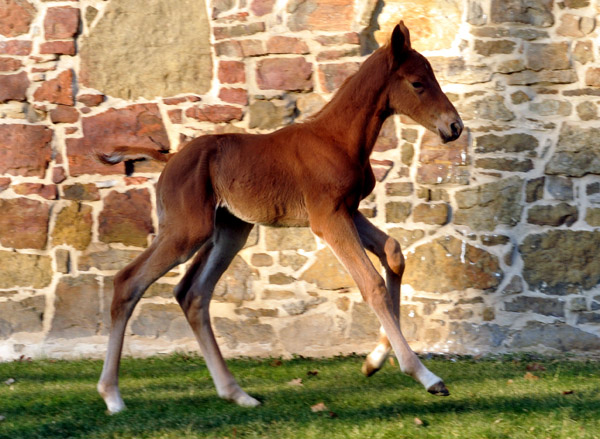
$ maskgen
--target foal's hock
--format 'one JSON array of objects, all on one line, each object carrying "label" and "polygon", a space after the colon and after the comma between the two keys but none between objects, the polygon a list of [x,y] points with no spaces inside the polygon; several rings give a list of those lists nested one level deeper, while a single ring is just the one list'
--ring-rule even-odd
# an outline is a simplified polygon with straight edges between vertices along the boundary
[{"label": "foal's hock", "polygon": [[[449,395],[443,381],[425,367],[407,344],[399,325],[400,289],[404,260],[399,244],[368,221],[358,210],[359,203],[374,189],[375,180],[369,159],[383,122],[392,114],[403,113],[438,134],[445,143],[461,136],[463,124],[456,110],[441,90],[428,61],[411,47],[409,30],[401,22],[395,27],[389,43],[372,54],[317,115],[305,123],[291,125],[269,134],[228,134],[203,136],[192,141],[176,154],[165,156],[153,151],[122,146],[107,154],[98,154],[107,165],[141,157],[167,161],[156,188],[159,231],[151,246],[115,276],[108,349],[98,388],[111,414],[125,409],[118,387],[118,372],[126,324],[143,293],[155,281],[175,266],[195,255],[193,262],[174,292],[199,343],[219,396],[245,406],[257,406],[259,402],[242,390],[227,367],[215,339],[210,321],[209,304],[215,285],[236,254],[243,246],[254,224],[273,226],[309,226],[316,235],[325,240],[356,282],[365,301],[371,306],[382,325],[380,342],[366,360],[362,371],[368,376],[380,369],[393,347],[402,371],[417,379],[429,392],[438,395]],[[375,253],[385,269],[386,281],[378,273],[367,256],[365,249]]]}]

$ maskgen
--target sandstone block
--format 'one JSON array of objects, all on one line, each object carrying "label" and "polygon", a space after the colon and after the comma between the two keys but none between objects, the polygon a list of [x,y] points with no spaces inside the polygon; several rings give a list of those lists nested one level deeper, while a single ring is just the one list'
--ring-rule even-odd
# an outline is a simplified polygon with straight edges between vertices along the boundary
[{"label": "sandstone block", "polygon": [[[212,77],[212,60],[210,44],[210,29],[205,1],[175,2],[168,0],[157,0],[150,2],[143,0],[124,0],[116,3],[108,3],[100,20],[80,41],[80,56],[81,60],[80,79],[83,85],[99,90],[104,94],[128,100],[143,97],[151,99],[157,96],[172,96],[182,93],[204,93],[209,90]],[[164,23],[178,23],[176,32]],[[132,38],[130,29],[144,29]],[[135,74],[131,74],[131,67],[135,65]]]},{"label": "sandstone block", "polygon": [[280,36],[271,36],[267,41],[267,49],[268,53],[273,54],[306,54],[310,52],[310,51],[306,43],[301,39],[292,37]]},{"label": "sandstone block", "polygon": [[81,201],[96,201],[100,200],[100,195],[98,187],[92,183],[76,183],[71,185],[65,185],[63,188],[63,198],[68,200]]},{"label": "sandstone block", "polygon": [[156,304],[148,303],[142,305],[139,315],[133,322],[131,326],[133,334],[141,336],[157,338],[163,337],[169,340],[174,340],[184,338],[194,338],[193,333],[179,305],[175,304]]},{"label": "sandstone block", "polygon": [[21,249],[25,248],[42,249],[46,247],[50,209],[49,205],[41,202],[24,198],[16,198],[12,199],[0,199],[0,242],[4,247]]},{"label": "sandstone block", "polygon": [[342,341],[343,335],[336,327],[335,323],[332,317],[327,314],[321,313],[297,317],[279,331],[279,338],[284,347],[288,352],[295,353],[304,353],[307,349],[316,350],[337,345]]},{"label": "sandstone block", "polygon": [[316,284],[318,288],[329,290],[336,290],[354,287],[355,283],[347,271],[329,248],[325,248],[317,253],[315,262],[304,272],[300,279],[307,282]]},{"label": "sandstone block", "polygon": [[43,331],[43,318],[45,310],[45,296],[34,296],[18,302],[11,300],[0,302],[0,339],[6,339],[15,333],[22,332],[33,333]]},{"label": "sandstone block", "polygon": [[218,79],[223,83],[241,83],[245,82],[246,78],[245,73],[245,63],[238,61],[221,61],[219,64]]},{"label": "sandstone block", "polygon": [[475,161],[475,166],[479,168],[486,169],[490,169],[503,171],[522,172],[528,172],[534,168],[533,162],[529,159],[521,160],[517,159],[501,158],[480,158]]},{"label": "sandstone block", "polygon": [[0,104],[11,100],[24,101],[26,100],[26,91],[30,84],[26,71],[21,73],[9,75],[0,75]]},{"label": "sandstone block", "polygon": [[448,204],[444,203],[438,203],[434,204],[426,203],[415,206],[413,213],[413,220],[416,222],[423,222],[427,224],[442,225],[446,224],[448,221],[450,210]]},{"label": "sandstone block", "polygon": [[600,174],[600,128],[584,128],[576,125],[565,123],[561,129],[555,152],[548,163],[545,170],[546,174],[552,174],[563,175],[573,177],[580,177],[587,174]]},{"label": "sandstone block", "polygon": [[253,300],[255,297],[252,287],[253,283],[257,278],[257,272],[246,263],[242,257],[236,256],[229,267],[222,276],[214,290],[214,300],[222,302],[230,302],[240,306],[244,300]]},{"label": "sandstone block", "polygon": [[525,238],[519,248],[524,263],[523,270],[524,278],[531,289],[536,289],[547,294],[562,295],[572,294],[593,288],[600,282],[600,260],[596,257],[597,249],[600,244],[600,232],[560,230],[552,230],[546,233],[529,235]]},{"label": "sandstone block", "polygon": [[28,0],[5,0],[0,6],[0,35],[7,37],[13,37],[28,33],[32,22],[37,12],[35,7]]},{"label": "sandstone block", "polygon": [[257,128],[259,129],[272,130],[287,124],[294,112],[294,108],[283,103],[276,105],[273,101],[258,100],[251,104],[249,108],[250,119],[249,122],[249,128],[253,129]]},{"label": "sandstone block", "polygon": [[477,138],[475,152],[480,153],[485,153],[503,151],[511,153],[530,151],[535,151],[539,145],[539,141],[532,135],[524,133],[517,133],[515,134],[511,134],[499,136],[494,134],[486,134]]},{"label": "sandstone block", "polygon": [[509,346],[512,349],[518,349],[525,350],[542,346],[550,348],[560,352],[570,352],[575,351],[588,352],[592,350],[596,350],[600,348],[600,337],[563,323],[548,324],[540,322],[528,322],[526,326],[514,336]]},{"label": "sandstone block", "polygon": [[397,240],[402,248],[404,249],[425,237],[425,232],[419,229],[415,230],[409,230],[397,227],[389,229],[389,235],[393,238]]},{"label": "sandstone block", "polygon": [[494,40],[490,41],[476,40],[474,47],[475,52],[483,56],[489,56],[497,54],[508,54],[513,52],[515,48],[516,44],[512,41],[508,40]]},{"label": "sandstone block", "polygon": [[37,288],[42,288],[48,286],[52,279],[52,273],[51,258],[47,256],[31,255],[5,251],[0,251],[0,288],[28,287]]},{"label": "sandstone block", "polygon": [[542,70],[540,71],[526,70],[513,73],[508,76],[507,81],[507,85],[522,85],[545,84],[567,84],[576,82],[578,80],[576,72],[571,69],[567,70]]},{"label": "sandstone block", "polygon": [[37,101],[46,101],[52,103],[61,104],[70,106],[74,105],[73,88],[73,72],[70,70],[66,70],[58,75],[56,78],[44,82],[34,93],[34,99]]},{"label": "sandstone block", "polygon": [[312,64],[301,57],[295,58],[269,58],[261,60],[257,63],[256,79],[259,88],[264,90],[269,89],[294,91],[295,90],[312,90],[313,86],[312,81]]},{"label": "sandstone block", "polygon": [[521,201],[521,191],[524,181],[517,177],[511,177],[500,181],[481,185],[477,187],[461,190],[456,193],[456,199],[459,209],[455,212],[454,223],[467,225],[475,230],[493,230],[497,225],[502,224],[513,226],[519,222],[522,210]]},{"label": "sandstone block", "polygon": [[209,106],[195,106],[187,109],[185,113],[187,117],[196,119],[201,122],[224,123],[230,122],[236,120],[241,120],[243,116],[243,111],[241,108],[229,105],[211,105]]},{"label": "sandstone block", "polygon": [[516,297],[510,302],[505,302],[505,310],[511,312],[532,312],[546,316],[561,317],[565,317],[565,302],[560,299],[523,296]]},{"label": "sandstone block", "polygon": [[241,88],[222,88],[219,93],[219,97],[222,101],[235,104],[242,105],[248,105],[248,94],[246,90]]},{"label": "sandstone block", "polygon": [[221,317],[214,317],[214,325],[216,336],[224,339],[227,347],[231,349],[236,347],[240,344],[271,344],[276,338],[274,331],[271,325],[256,323],[234,321],[230,319]]},{"label": "sandstone block", "polygon": [[0,72],[13,72],[18,70],[22,67],[22,63],[20,60],[12,58],[6,58],[2,57],[1,59],[0,57]]},{"label": "sandstone block", "polygon": [[0,41],[0,54],[6,55],[10,55],[25,56],[30,54],[32,49],[32,42],[25,40],[10,40],[6,41]]},{"label": "sandstone block", "polygon": [[52,131],[46,127],[39,125],[7,124],[0,124],[0,173],[6,173],[14,175],[43,177],[46,169],[51,158],[52,148],[51,150]]},{"label": "sandstone block", "polygon": [[77,277],[62,277],[57,285],[55,293],[55,312],[48,337],[49,339],[62,338],[73,338],[91,336],[96,334],[101,322],[99,292],[100,286],[95,276],[91,275],[81,275]]},{"label": "sandstone block", "polygon": [[553,0],[492,0],[491,5],[491,22],[496,23],[516,22],[519,23],[530,24],[536,26],[548,27],[553,25],[554,21],[552,12]]},{"label": "sandstone block", "polygon": [[338,89],[346,79],[348,77],[358,71],[360,63],[348,62],[347,63],[333,64],[323,64],[319,66],[319,80],[322,87],[326,92],[332,92]]},{"label": "sandstone block", "polygon": [[55,109],[50,110],[50,118],[52,123],[72,123],[76,122],[79,118],[79,112],[75,108],[63,105],[58,105]]},{"label": "sandstone block", "polygon": [[412,207],[411,202],[390,202],[386,204],[386,222],[391,223],[401,223],[406,221],[410,215]]},{"label": "sandstone block", "polygon": [[58,214],[52,235],[53,245],[64,244],[70,245],[78,250],[84,250],[90,243],[92,236],[92,227],[93,223],[92,216],[92,207],[78,203],[73,202],[68,206],[62,209]]},{"label": "sandstone block", "polygon": [[154,232],[151,216],[151,205],[149,193],[147,189],[134,189],[123,193],[112,191],[105,199],[104,204],[104,208],[99,215],[99,237],[100,241],[108,243],[117,242],[127,245],[142,247],[147,247],[148,234]]},{"label": "sandstone block", "polygon": [[109,248],[110,249],[97,251],[91,250],[81,255],[78,260],[78,271],[88,271],[93,268],[100,270],[119,270],[123,268],[142,252],[138,252],[140,251],[115,249]]},{"label": "sandstone block", "polygon": [[350,331],[349,337],[356,342],[374,340],[378,340],[380,324],[376,316],[368,304],[364,302],[355,302],[352,307]]},{"label": "sandstone block", "polygon": [[262,16],[272,12],[273,7],[275,3],[275,0],[252,0],[250,8],[253,13],[258,16]]},{"label": "sandstone block", "polygon": [[354,18],[354,6],[343,0],[320,0],[322,1],[308,0],[304,1],[298,0],[292,0],[287,5],[287,12],[289,13],[288,26],[294,32],[305,30],[345,31],[351,28],[352,22]]},{"label": "sandstone block", "polygon": [[296,250],[302,249],[306,251],[312,251],[316,250],[316,245],[315,238],[309,228],[266,228],[265,231],[266,251],[273,251]]},{"label": "sandstone block", "polygon": [[68,41],[53,41],[44,43],[40,45],[40,54],[51,54],[68,55],[72,56],[76,54],[76,49],[75,42],[72,40]]},{"label": "sandstone block", "polygon": [[44,30],[45,38],[49,40],[58,39],[65,39],[73,37],[78,32],[79,24],[80,12],[78,8],[66,7],[52,7],[47,10],[44,22]]},{"label": "sandstone block", "polygon": [[124,164],[107,166],[90,159],[90,154],[94,151],[101,152],[111,150],[117,145],[124,145],[157,149],[161,148],[156,144],[169,146],[169,141],[160,112],[156,104],[139,104],[117,109],[113,108],[94,116],[84,117],[81,122],[83,134],[83,138],[70,138],[66,140],[70,172],[73,177],[89,173],[105,174],[124,173]]},{"label": "sandstone block", "polygon": [[545,99],[539,102],[534,102],[529,104],[529,110],[541,116],[567,116],[571,114],[572,110],[572,104],[567,101],[561,101],[553,99]]},{"label": "sandstone block", "polygon": [[594,120],[598,119],[598,107],[595,103],[586,101],[581,103],[577,105],[576,110],[578,115],[581,120],[585,121]]},{"label": "sandstone block", "polygon": [[590,225],[593,227],[600,227],[600,209],[598,208],[588,208],[586,212],[585,221]]},{"label": "sandstone block", "polygon": [[382,152],[390,150],[396,148],[398,145],[398,138],[396,134],[396,127],[395,118],[389,117],[384,123],[377,139],[374,147],[374,151]]},{"label": "sandstone block", "polygon": [[600,68],[592,67],[586,70],[585,80],[585,84],[588,86],[596,87],[600,87]]},{"label": "sandstone block", "polygon": [[421,291],[444,293],[471,288],[482,290],[495,289],[500,283],[503,276],[497,257],[483,249],[471,245],[453,237],[447,236],[419,246],[413,252],[409,252],[406,258],[406,268],[403,281],[409,284],[415,289]]}]

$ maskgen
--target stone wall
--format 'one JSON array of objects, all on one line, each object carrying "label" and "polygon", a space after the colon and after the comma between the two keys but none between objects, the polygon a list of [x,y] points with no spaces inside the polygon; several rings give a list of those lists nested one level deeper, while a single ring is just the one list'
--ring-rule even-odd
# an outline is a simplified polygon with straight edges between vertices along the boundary
[{"label": "stone wall", "polygon": [[[401,242],[408,260],[402,295],[402,327],[416,350],[462,353],[520,351],[587,351],[600,348],[600,133],[599,0],[279,0],[145,1],[139,0],[81,1],[5,0],[0,3],[0,360],[26,356],[102,356],[105,347],[113,275],[146,247],[157,230],[153,190],[162,166],[138,161],[108,168],[91,160],[89,151],[122,144],[176,150],[189,139],[206,133],[265,132],[303,120],[320,108],[370,51],[386,40],[399,17],[410,27],[414,47],[428,55],[443,86],[469,128],[458,141],[443,146],[435,136],[403,117],[386,122],[372,160],[379,184],[361,208],[373,221]],[[270,229],[257,227],[215,291],[212,312],[216,333],[226,355],[328,355],[369,350],[379,328],[353,283],[326,246],[305,229]],[[186,268],[178,267],[149,289],[132,318],[124,351],[135,356],[197,348],[171,290]]]}]

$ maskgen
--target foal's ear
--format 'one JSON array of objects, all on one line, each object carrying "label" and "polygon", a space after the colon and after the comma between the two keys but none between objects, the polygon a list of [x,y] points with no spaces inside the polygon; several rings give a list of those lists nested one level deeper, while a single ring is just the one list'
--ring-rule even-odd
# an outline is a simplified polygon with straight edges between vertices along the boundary
[{"label": "foal's ear", "polygon": [[398,25],[396,25],[392,33],[391,40],[391,44],[392,52],[396,61],[401,62],[405,57],[407,52],[411,49],[410,34],[408,29],[401,20]]}]

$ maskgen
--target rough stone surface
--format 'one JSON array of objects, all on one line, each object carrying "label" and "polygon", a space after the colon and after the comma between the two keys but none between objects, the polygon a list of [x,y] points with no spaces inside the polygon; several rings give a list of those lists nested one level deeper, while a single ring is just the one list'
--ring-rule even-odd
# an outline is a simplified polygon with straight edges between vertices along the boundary
[{"label": "rough stone surface", "polygon": [[255,296],[252,286],[257,277],[255,272],[240,256],[236,256],[229,267],[223,275],[215,288],[213,296],[214,300],[221,301],[231,302],[239,306],[244,301],[249,300],[253,300]]},{"label": "rough stone surface", "polygon": [[10,124],[0,124],[0,173],[7,173],[13,175],[43,177],[51,157],[51,149],[52,131],[44,126],[36,125]]},{"label": "rough stone surface", "polygon": [[316,284],[319,288],[329,290],[336,290],[354,287],[355,284],[351,277],[332,251],[327,248],[318,252],[316,261],[305,271],[300,279],[307,282]]},{"label": "rough stone surface", "polygon": [[265,59],[258,62],[256,75],[258,87],[263,90],[272,89],[293,91],[294,90],[311,90],[313,86],[312,81],[312,65],[300,56],[296,58],[277,58]]},{"label": "rough stone surface", "polygon": [[28,33],[36,12],[36,8],[29,1],[23,0],[4,0],[0,6],[0,35],[7,37],[13,37]]},{"label": "rough stone surface", "polygon": [[76,277],[62,277],[56,287],[55,312],[48,338],[52,339],[59,338],[75,338],[95,335],[100,326],[100,307],[99,292],[100,286],[95,276],[89,275],[83,275]]},{"label": "rough stone surface", "polygon": [[287,229],[281,228],[265,228],[266,242],[266,251],[298,250],[312,251],[316,250],[316,245],[315,238],[309,228],[291,228]]},{"label": "rough stone surface", "polygon": [[44,20],[44,33],[46,38],[51,40],[56,39],[65,39],[73,37],[78,32],[79,24],[80,12],[78,8],[68,7],[52,7],[47,10]]},{"label": "rough stone surface", "polygon": [[59,212],[52,233],[53,245],[64,244],[69,245],[79,250],[85,250],[91,241],[93,220],[92,217],[92,207],[73,202]]},{"label": "rough stone surface", "polygon": [[[183,93],[205,93],[210,87],[212,66],[209,37],[210,28],[204,1],[190,2],[174,2],[167,0],[158,0],[151,3],[138,0],[128,0],[108,3],[102,17],[90,31],[89,35],[82,38],[80,51],[81,61],[81,82],[108,95],[125,99],[152,98],[159,96],[171,96]],[[132,39],[130,29],[145,29]],[[164,23],[178,23],[175,30]],[[135,65],[135,75],[131,74],[131,67]]]},{"label": "rough stone surface", "polygon": [[27,97],[26,93],[30,83],[25,72],[11,75],[0,75],[0,103],[12,100],[21,101],[25,101]]},{"label": "rough stone surface", "polygon": [[227,347],[232,348],[236,348],[240,343],[245,344],[261,344],[270,345],[275,338],[274,330],[271,325],[263,324],[259,324],[252,322],[237,321],[226,318],[218,317],[214,317],[214,326],[217,338],[223,338]]},{"label": "rough stone surface", "polygon": [[511,348],[521,350],[530,350],[534,348],[542,346],[560,352],[570,352],[574,351],[587,352],[600,349],[600,338],[598,336],[567,325],[563,323],[547,324],[540,322],[529,322],[519,333],[515,335],[510,345]]},{"label": "rough stone surface", "polygon": [[345,31],[349,29],[353,20],[354,10],[354,6],[349,4],[344,0],[323,0],[319,1],[311,0],[291,0],[287,6],[287,11],[289,15],[288,27],[293,31],[312,30],[340,31]]},{"label": "rough stone surface", "polygon": [[565,123],[561,129],[559,139],[554,153],[547,165],[545,171],[548,174],[558,174],[573,177],[581,177],[587,174],[600,174],[600,128],[584,128],[571,124]]},{"label": "rough stone surface", "polygon": [[406,258],[406,267],[403,282],[411,285],[415,290],[442,293],[470,288],[484,290],[493,289],[499,285],[503,276],[498,259],[491,253],[450,236],[446,236],[415,248],[414,252],[409,252]]},{"label": "rough stone surface", "polygon": [[521,201],[521,193],[523,182],[519,177],[512,177],[496,182],[481,185],[475,188],[462,190],[456,193],[458,208],[453,219],[456,224],[465,224],[475,230],[492,230],[499,224],[513,226],[517,224],[521,217],[522,208]]},{"label": "rough stone surface", "polygon": [[193,337],[193,333],[179,305],[175,304],[150,304],[142,304],[138,317],[132,322],[131,329],[133,334],[145,337],[163,337],[169,340],[173,340]]},{"label": "rough stone surface", "polygon": [[34,249],[45,249],[47,240],[50,208],[48,204],[37,201],[24,198],[15,198],[13,199],[0,199],[0,244],[5,247],[21,249],[25,248]]},{"label": "rough stone surface", "polygon": [[495,23],[509,23],[514,22],[546,27],[550,26],[555,22],[552,14],[553,0],[492,0],[491,5],[491,21]]},{"label": "rough stone surface", "polygon": [[5,251],[0,251],[0,288],[28,287],[37,288],[43,288],[49,285],[53,275],[50,257]]},{"label": "rough stone surface", "polygon": [[595,256],[600,240],[600,232],[557,230],[552,230],[546,233],[529,235],[525,238],[519,248],[523,261],[523,275],[530,288],[549,294],[563,295],[576,293],[593,288],[600,282],[600,261]]},{"label": "rough stone surface", "polygon": [[32,333],[41,332],[43,329],[43,319],[45,308],[45,300],[44,296],[34,296],[18,302],[11,300],[0,302],[0,339],[8,339],[12,334],[22,332]]},{"label": "rough stone surface", "polygon": [[46,81],[34,92],[34,99],[37,101],[43,101],[70,106],[74,104],[73,85],[73,70],[66,70],[58,75],[56,78]]},{"label": "rough stone surface", "polygon": [[125,165],[106,166],[89,158],[94,151],[101,152],[111,150],[116,145],[123,145],[156,149],[161,148],[156,144],[168,146],[169,142],[158,107],[154,104],[140,104],[118,109],[111,109],[97,115],[82,118],[83,138],[71,138],[66,140],[70,172],[74,176],[91,173],[106,174],[123,173]]},{"label": "rough stone surface", "polygon": [[99,239],[107,243],[116,242],[139,247],[146,247],[148,244],[148,234],[155,232],[150,215],[151,209],[150,197],[147,189],[135,189],[124,193],[112,192],[105,198],[104,207],[103,211],[99,214]]},{"label": "rough stone surface", "polygon": [[517,296],[509,302],[505,303],[505,310],[511,312],[532,312],[546,316],[561,317],[565,317],[565,302],[560,299],[538,297],[522,296]]}]

